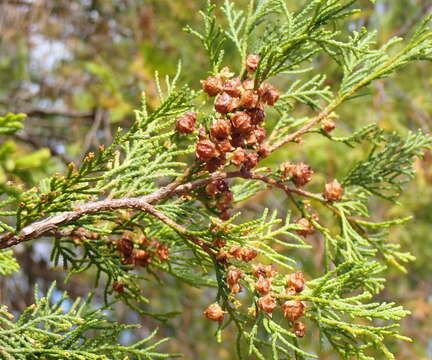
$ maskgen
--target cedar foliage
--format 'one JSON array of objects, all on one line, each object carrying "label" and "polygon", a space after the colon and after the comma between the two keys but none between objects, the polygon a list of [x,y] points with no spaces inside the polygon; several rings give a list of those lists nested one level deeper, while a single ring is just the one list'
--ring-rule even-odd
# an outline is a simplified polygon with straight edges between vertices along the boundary
[{"label": "cedar foliage", "polygon": [[[344,122],[335,113],[340,105],[367,93],[367,87],[374,81],[392,76],[412,61],[432,61],[432,33],[429,16],[422,21],[408,40],[394,38],[377,48],[376,34],[364,30],[349,32],[341,27],[337,32],[338,21],[356,14],[355,0],[312,0],[300,11],[292,14],[284,0],[251,0],[247,9],[239,9],[233,1],[225,0],[220,9],[210,3],[202,13],[203,29],[185,29],[200,40],[209,57],[209,75],[226,77],[226,65],[243,80],[252,79],[254,90],[285,77],[293,79],[292,86],[283,90],[274,108],[266,108],[266,145],[268,153],[304,141],[300,146],[307,146],[307,137],[324,136],[329,141],[345,143],[348,150],[360,146],[371,146],[369,157],[350,165],[341,183],[345,193],[335,201],[329,201],[323,188],[321,193],[308,192],[284,169],[245,165],[235,172],[228,161],[213,170],[193,155],[198,141],[220,115],[213,110],[213,101],[196,84],[178,85],[182,64],[173,78],[166,78],[164,84],[155,76],[161,104],[151,112],[147,107],[145,93],[134,123],[126,130],[119,129],[112,144],[86,156],[80,165],[70,164],[68,171],[45,179],[36,187],[23,191],[19,185],[9,184],[1,189],[0,247],[6,249],[22,242],[46,238],[52,240],[51,258],[54,266],[61,265],[70,276],[96,269],[96,284],[104,289],[105,305],[77,301],[66,310],[61,309],[65,299],[52,300],[52,291],[39,299],[14,321],[6,308],[0,310],[0,356],[5,359],[45,358],[106,359],[124,356],[135,359],[174,358],[174,354],[163,354],[155,350],[161,342],[148,345],[152,337],[127,346],[118,343],[118,335],[128,328],[106,320],[105,310],[113,303],[121,301],[142,314],[167,322],[175,313],[154,314],[143,310],[142,304],[151,303],[144,290],[148,279],[157,280],[160,271],[192,286],[216,289],[214,301],[223,312],[206,317],[215,320],[216,340],[223,341],[225,327],[235,327],[237,334],[236,352],[239,358],[307,359],[317,357],[303,346],[299,337],[310,336],[318,329],[321,343],[329,346],[344,359],[372,359],[372,349],[384,358],[395,359],[386,344],[392,339],[411,341],[397,332],[398,322],[409,313],[396,304],[376,300],[385,282],[381,275],[388,265],[402,270],[412,256],[386,237],[388,227],[404,224],[409,219],[398,219],[382,222],[369,212],[370,198],[396,202],[406,184],[414,175],[412,164],[432,143],[430,136],[419,131],[407,135],[391,134],[371,123],[344,137],[336,137],[320,126],[325,121]],[[295,218],[307,219],[311,232],[318,230],[324,243],[322,276],[308,280],[301,291],[289,291],[290,274],[301,269],[292,249],[314,249],[305,239],[305,222],[296,223]],[[242,202],[269,188],[285,190],[289,203],[287,215],[268,209],[251,220],[241,218]],[[340,68],[341,78],[337,88],[326,85],[325,74],[314,74],[313,59],[323,55],[331,57]],[[222,182],[228,186],[235,207],[229,217],[223,216],[218,206],[220,199],[209,194],[208,185]],[[0,133],[12,134],[22,127],[23,114],[0,117]],[[194,130],[188,136],[176,130],[176,122],[192,110],[199,117]],[[0,250],[0,275],[6,275],[19,270],[10,250]],[[224,46],[230,43],[238,50],[238,64],[224,64]],[[245,64],[250,53],[258,54],[260,58],[256,71],[247,71]],[[307,307],[300,316],[286,315],[286,303]],[[259,290],[257,280],[271,278],[271,292]],[[265,276],[256,276],[260,263],[274,265]],[[304,106],[309,109],[306,116],[294,119],[292,110]],[[265,295],[278,307],[274,312],[262,305]],[[241,279],[232,282],[228,276],[233,269],[241,271]],[[298,330],[299,318],[306,327],[305,334]],[[5,142],[0,151],[7,151]]]}]

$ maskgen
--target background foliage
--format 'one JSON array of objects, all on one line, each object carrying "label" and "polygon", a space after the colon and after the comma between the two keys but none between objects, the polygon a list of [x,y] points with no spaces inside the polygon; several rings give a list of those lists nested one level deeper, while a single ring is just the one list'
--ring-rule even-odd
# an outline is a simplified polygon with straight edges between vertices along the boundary
[{"label": "background foliage", "polygon": [[[196,84],[205,76],[206,58],[198,40],[179,30],[188,24],[193,28],[199,28],[198,10],[205,6],[205,1],[135,0],[120,1],[48,0],[43,1],[7,0],[0,3],[0,115],[10,112],[29,114],[25,120],[22,116],[0,121],[0,137],[3,121],[14,122],[13,140],[2,141],[0,147],[0,187],[8,192],[8,180],[20,181],[26,189],[32,187],[45,175],[64,171],[70,160],[80,161],[87,152],[111,141],[118,126],[126,128],[132,123],[133,110],[140,107],[141,92],[145,89],[150,109],[157,104],[157,90],[153,81],[156,69],[162,75],[175,75],[179,58],[183,64],[182,78]],[[390,239],[415,255],[417,261],[408,263],[406,274],[391,268],[386,276],[390,278],[385,292],[380,295],[385,301],[389,292],[394,300],[413,313],[402,322],[402,333],[413,338],[414,342],[395,348],[397,359],[432,359],[432,327],[430,323],[432,312],[432,284],[430,280],[432,251],[431,218],[431,154],[427,153],[425,158],[416,162],[417,177],[407,188],[400,201],[404,206],[388,202],[376,201],[373,205],[375,213],[400,218],[413,214],[414,218],[408,225],[392,228]],[[159,325],[161,337],[169,336],[176,339],[162,346],[167,352],[183,352],[188,359],[232,359],[230,339],[225,335],[226,347],[215,344],[212,324],[200,321],[202,309],[214,298],[212,292],[204,293],[166,276],[167,286],[148,288],[147,296],[151,301],[152,310],[163,312],[185,310],[168,324],[161,324],[117,304],[120,323],[140,323],[142,329],[126,330],[123,341],[146,338],[152,329]],[[394,79],[374,82],[371,96],[358,97],[344,105],[339,111],[347,130],[357,129],[367,120],[378,124],[383,128],[404,133],[419,128],[430,134],[432,113],[430,63],[418,63],[406,68]],[[93,287],[92,276],[87,273],[74,276],[65,284],[62,270],[52,271],[50,259],[46,256],[48,243],[38,242],[16,248],[16,255],[23,271],[12,276],[0,278],[0,303],[9,306],[10,311],[22,311],[34,302],[33,290],[36,283],[45,294],[52,280],[57,280],[57,290],[67,290],[72,299],[87,295]],[[369,9],[349,19],[344,26],[350,29],[358,29],[362,26],[378,30],[380,44],[385,43],[392,35],[405,36],[424,14],[432,11],[429,0],[377,0],[374,5],[364,0],[363,9]],[[343,144],[335,146],[317,136],[310,142],[305,156],[312,160],[311,167],[326,168],[329,175],[339,178],[335,169],[343,169],[343,165],[365,157],[369,149],[361,148],[348,152]],[[261,212],[266,207],[284,210],[284,203],[277,194],[267,193],[260,200],[246,203],[246,210]],[[340,80],[340,74],[328,57],[322,56],[314,65],[328,74],[327,84],[331,87]],[[302,265],[308,277],[316,277],[321,266],[319,252],[315,258],[300,250]],[[266,161],[277,163],[303,149],[293,149],[292,153],[280,152]],[[227,63],[234,58],[235,46],[227,48]],[[323,349],[319,359],[334,359],[333,354]],[[102,292],[96,293],[95,299],[102,302]],[[318,239],[310,238],[310,244],[319,244]],[[299,5],[294,2],[289,3],[293,9]],[[312,335],[309,347],[315,347]],[[300,107],[295,115],[303,114]]]}]

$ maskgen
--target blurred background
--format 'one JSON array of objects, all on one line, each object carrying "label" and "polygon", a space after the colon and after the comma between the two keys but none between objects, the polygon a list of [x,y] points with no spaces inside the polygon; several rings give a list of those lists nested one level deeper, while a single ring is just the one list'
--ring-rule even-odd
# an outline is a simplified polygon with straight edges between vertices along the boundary
[{"label": "blurred background", "polygon": [[[70,161],[79,162],[85,153],[111,141],[113,131],[118,127],[127,128],[133,122],[133,110],[140,106],[140,93],[145,90],[151,107],[157,106],[154,73],[174,75],[179,59],[184,66],[180,82],[187,82],[194,88],[199,88],[199,80],[206,76],[207,60],[199,42],[181,30],[187,23],[195,28],[200,26],[199,10],[207,3],[202,0],[0,0],[0,113],[21,112],[28,114],[24,129],[8,139],[0,138],[0,188],[7,188],[7,180],[21,181],[24,188],[32,187],[44,176],[63,171]],[[410,344],[393,344],[397,359],[432,359],[432,202],[432,154],[428,153],[415,164],[418,174],[400,200],[401,205],[380,201],[372,203],[374,213],[382,219],[414,215],[414,220],[402,227],[393,228],[389,238],[414,254],[418,260],[407,265],[407,274],[390,268],[386,275],[389,280],[385,292],[379,296],[384,300],[394,300],[413,312],[402,324],[402,332],[415,340]],[[215,343],[213,324],[200,320],[202,311],[213,298],[213,291],[196,289],[160,274],[167,286],[149,285],[145,295],[153,300],[149,307],[153,311],[185,311],[169,323],[163,324],[140,316],[120,304],[116,305],[116,316],[122,322],[142,324],[142,330],[125,335],[124,342],[133,336],[141,336],[159,326],[162,336],[173,336],[166,351],[183,352],[186,359],[234,359],[230,337],[225,335],[223,345]],[[377,123],[384,128],[402,133],[419,128],[430,134],[432,123],[432,64],[418,63],[408,67],[390,80],[375,82],[369,96],[359,98],[343,106],[339,111],[341,128],[336,131],[347,133],[369,123]],[[22,267],[21,274],[0,278],[0,303],[8,305],[12,311],[20,311],[33,302],[33,288],[37,282],[44,291],[53,280],[57,280],[59,289],[68,290],[72,297],[84,296],[92,290],[94,274],[90,272],[74,276],[66,284],[64,271],[50,268],[47,244],[42,241],[16,248],[16,255]],[[352,31],[363,26],[377,30],[380,44],[394,36],[406,36],[425,14],[432,11],[431,0],[377,0],[375,6],[366,0],[359,2],[364,11],[344,25]],[[270,159],[269,166],[277,166],[283,160],[295,157],[307,160],[317,171],[330,178],[346,170],[346,165],[365,155],[366,150],[346,151],[345,147],[328,142],[321,137],[309,137],[306,147],[283,150]],[[276,193],[267,193],[252,202],[244,204],[246,216],[265,207],[277,208],[286,213],[286,202]],[[321,268],[320,252],[297,252],[298,266],[311,278],[320,274]],[[314,61],[315,72],[328,74],[327,83],[334,88],[340,76],[339,71],[327,57],[321,56]],[[330,351],[315,349],[317,339],[313,333],[302,341],[306,347],[318,351],[322,360],[337,358]],[[228,44],[224,64],[236,63],[234,49]],[[287,1],[293,10],[306,1]],[[320,240],[311,238],[310,243],[319,248]],[[294,111],[304,115],[304,107]],[[280,88],[289,83],[281,80]],[[247,1],[237,0],[239,6]]]}]

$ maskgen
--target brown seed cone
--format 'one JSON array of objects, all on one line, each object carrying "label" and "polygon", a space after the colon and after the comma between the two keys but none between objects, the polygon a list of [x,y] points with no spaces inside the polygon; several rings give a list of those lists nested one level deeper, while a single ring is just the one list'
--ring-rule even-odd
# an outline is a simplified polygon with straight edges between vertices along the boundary
[{"label": "brown seed cone", "polygon": [[176,119],[176,129],[179,133],[184,134],[188,134],[193,132],[195,128],[195,123],[197,118],[197,114],[194,112],[187,112],[187,113],[180,117]]},{"label": "brown seed cone", "polygon": [[207,161],[206,166],[206,170],[211,173],[214,172],[223,166],[226,162],[226,158],[225,154],[221,154],[221,155],[215,158],[213,158]]},{"label": "brown seed cone", "polygon": [[262,84],[258,90],[258,94],[259,94],[262,101],[267,104],[271,106],[273,106],[278,100],[280,96],[280,95],[277,89],[271,85],[267,83],[263,84]]},{"label": "brown seed cone", "polygon": [[232,204],[233,200],[233,193],[230,191],[225,191],[218,197],[216,202],[216,206],[220,211],[224,211],[230,208]]},{"label": "brown seed cone", "polygon": [[213,181],[206,186],[206,192],[209,196],[213,196],[217,194],[225,192],[229,190],[229,188],[228,184],[225,180],[221,179],[218,179]]},{"label": "brown seed cone", "polygon": [[140,249],[133,249],[133,251],[131,257],[132,257],[135,264],[138,265],[143,266],[147,266],[151,261],[151,254],[147,251]]},{"label": "brown seed cone", "polygon": [[275,298],[274,298],[269,294],[259,298],[257,301],[257,305],[264,311],[268,313],[272,313],[275,309],[277,305]]},{"label": "brown seed cone", "polygon": [[266,115],[264,110],[260,108],[251,108],[253,109],[248,109],[247,112],[251,118],[251,121],[253,125],[258,125],[262,123],[265,119],[265,117]]},{"label": "brown seed cone", "polygon": [[231,122],[225,119],[219,119],[215,121],[214,121],[210,129],[210,133],[212,137],[219,140],[223,140],[228,138],[231,134]]},{"label": "brown seed cone", "polygon": [[287,282],[287,286],[294,288],[296,292],[301,292],[304,290],[305,280],[304,276],[302,272],[298,271],[290,275],[290,276]]},{"label": "brown seed cone", "polygon": [[260,144],[265,140],[266,136],[266,131],[265,129],[261,127],[258,127],[254,130],[254,134],[258,143]]},{"label": "brown seed cone", "polygon": [[259,64],[260,58],[260,56],[255,54],[249,54],[246,59],[246,69],[250,72],[255,72],[257,69]]},{"label": "brown seed cone", "polygon": [[225,154],[226,153],[231,152],[235,149],[234,148],[231,143],[228,139],[224,139],[226,140],[221,140],[217,142],[217,145],[218,149],[220,152]]},{"label": "brown seed cone", "polygon": [[324,197],[329,201],[339,201],[343,197],[344,191],[343,187],[341,185],[337,180],[333,180],[332,182],[326,184],[325,187]]},{"label": "brown seed cone", "polygon": [[239,166],[246,160],[246,154],[245,150],[240,147],[238,147],[232,154],[231,161],[234,165]]},{"label": "brown seed cone", "polygon": [[243,273],[240,269],[234,268],[233,268],[229,270],[226,277],[228,285],[232,286],[238,283],[238,281],[242,278],[243,274]]},{"label": "brown seed cone", "polygon": [[219,262],[224,263],[228,262],[227,261],[231,256],[228,252],[222,249],[221,249],[216,256],[216,260]]},{"label": "brown seed cone", "polygon": [[117,249],[124,257],[128,257],[132,255],[132,253],[134,246],[132,240],[128,238],[121,238],[116,242]]},{"label": "brown seed cone", "polygon": [[223,321],[225,312],[222,309],[219,304],[215,303],[208,306],[203,313],[206,318],[212,321],[219,322]]},{"label": "brown seed cone", "polygon": [[258,254],[256,251],[247,247],[242,247],[240,253],[241,259],[245,262],[249,262],[253,260]]},{"label": "brown seed cone", "polygon": [[238,100],[235,98],[226,93],[223,93],[217,96],[214,106],[216,111],[222,114],[226,114],[232,112],[238,105]]},{"label": "brown seed cone", "polygon": [[261,294],[261,295],[265,295],[269,293],[271,289],[271,280],[262,276],[260,276],[255,284],[255,290]]},{"label": "brown seed cone", "polygon": [[301,236],[305,237],[309,235],[312,235],[315,231],[315,229],[310,221],[306,218],[302,218],[298,220],[295,222],[303,228],[295,231]]},{"label": "brown seed cone", "polygon": [[298,300],[289,300],[285,302],[284,302],[281,307],[285,318],[291,321],[296,321],[305,314],[304,308],[305,309],[304,303]]},{"label": "brown seed cone", "polygon": [[250,131],[252,127],[251,123],[251,119],[249,115],[247,113],[239,111],[233,114],[230,119],[235,132],[242,134],[244,134]]},{"label": "brown seed cone", "polygon": [[239,245],[233,245],[229,250],[229,254],[235,258],[239,260],[242,260],[241,251],[242,253],[242,247]]},{"label": "brown seed cone", "polygon": [[203,139],[198,141],[196,145],[196,155],[199,160],[204,161],[208,161],[213,158],[215,158],[219,156],[219,152],[217,149],[216,145],[211,141],[207,139]]},{"label": "brown seed cone", "polygon": [[159,259],[159,260],[163,262],[168,260],[169,258],[169,250],[167,245],[163,244],[158,244],[156,249],[156,253]]},{"label": "brown seed cone", "polygon": [[234,133],[232,136],[231,141],[232,146],[237,148],[241,148],[245,146],[245,140],[243,134],[238,134]]},{"label": "brown seed cone", "polygon": [[225,81],[223,91],[230,95],[230,96],[235,97],[237,98],[241,96],[242,90],[242,84],[239,78],[237,77]]},{"label": "brown seed cone", "polygon": [[210,76],[205,80],[202,80],[201,82],[203,90],[210,96],[215,96],[223,91],[223,83],[220,77]]},{"label": "brown seed cone", "polygon": [[243,164],[246,169],[251,169],[255,167],[258,164],[259,160],[259,156],[255,153],[250,153],[248,154],[247,154],[245,162]]},{"label": "brown seed cone", "polygon": [[283,163],[282,163],[280,167],[282,173],[285,178],[287,178],[291,177],[294,169],[296,165],[291,163],[292,162],[287,161]]},{"label": "brown seed cone", "polygon": [[332,131],[336,128],[336,124],[335,120],[328,118],[327,118],[322,121],[321,126],[322,130],[323,130],[328,133]]},{"label": "brown seed cone", "polygon": [[120,294],[123,294],[124,292],[124,284],[120,282],[114,282],[112,285],[113,290]]},{"label": "brown seed cone", "polygon": [[230,219],[232,215],[231,214],[230,210],[227,209],[223,211],[219,214],[219,218],[224,221],[226,221]]},{"label": "brown seed cone", "polygon": [[270,153],[270,150],[268,146],[263,144],[258,148],[257,153],[258,154],[260,159],[267,157]]},{"label": "brown seed cone", "polygon": [[301,338],[305,336],[306,326],[303,322],[299,321],[296,321],[293,326],[294,333],[295,333],[297,337],[301,337]]},{"label": "brown seed cone", "polygon": [[296,165],[295,165],[291,171],[293,177],[294,183],[298,186],[303,186],[310,182],[314,173],[310,166],[306,165],[306,164],[302,162]]},{"label": "brown seed cone", "polygon": [[259,98],[257,94],[255,94],[253,90],[244,90],[242,93],[239,104],[239,106],[244,108],[247,109],[252,109],[257,107],[259,100]]}]

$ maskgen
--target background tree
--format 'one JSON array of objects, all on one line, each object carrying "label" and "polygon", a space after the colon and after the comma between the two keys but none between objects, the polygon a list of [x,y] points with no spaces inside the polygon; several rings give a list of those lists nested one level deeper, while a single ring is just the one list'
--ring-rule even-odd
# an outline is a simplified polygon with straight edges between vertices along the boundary
[{"label": "background tree", "polygon": [[[201,56],[199,40],[193,42],[188,35],[173,30],[188,24],[194,29],[199,29],[198,18],[193,17],[199,7],[204,9],[205,3],[190,2],[186,11],[171,2],[73,2],[38,2],[2,2],[2,47],[4,111],[27,112],[26,129],[14,133],[2,146],[3,189],[10,196],[21,191],[7,182],[22,183],[25,188],[32,188],[43,176],[57,172],[65,173],[65,166],[71,159],[79,163],[88,150],[95,150],[101,144],[109,145],[118,125],[128,129],[131,124],[131,110],[137,107],[141,91],[145,89],[150,110],[158,107],[158,91],[151,79],[156,68],[162,74],[174,74],[180,54],[184,64],[179,83],[186,81],[198,89],[199,79],[206,78],[206,60]],[[430,308],[427,300],[430,290],[425,271],[429,266],[427,248],[427,195],[419,199],[418,193],[428,194],[427,156],[424,161],[415,163],[421,174],[400,200],[404,207],[389,202],[372,200],[369,207],[383,219],[403,218],[413,210],[417,216],[415,225],[390,229],[389,239],[412,251],[419,259],[408,266],[408,275],[403,276],[396,270],[386,271],[391,278],[389,293],[398,295],[398,302],[407,302],[408,308],[415,312],[408,319],[405,333],[416,339],[412,345],[399,347],[400,356],[426,356],[429,330],[425,321]],[[379,80],[372,85],[373,95],[357,98],[338,109],[338,140],[368,123],[375,123],[387,130],[396,130],[400,133],[419,127],[428,132],[430,108],[426,95],[431,86],[423,75],[431,65],[417,62],[388,80]],[[211,291],[206,296],[169,277],[164,279],[170,286],[145,291],[152,304],[144,310],[152,312],[193,308],[162,327],[161,333],[175,336],[180,342],[172,345],[175,352],[180,351],[192,358],[232,358],[231,351],[213,345],[212,330],[204,334],[201,326],[213,327],[194,320],[214,298]],[[44,242],[38,240],[25,247],[15,247],[23,272],[3,280],[2,301],[20,311],[33,302],[33,290],[36,280],[46,292],[52,280],[57,279],[59,288],[68,290],[72,297],[87,294],[92,287],[93,269],[72,277],[67,285],[62,283],[63,272],[46,271],[50,264]],[[317,173],[308,190],[321,192],[326,179],[337,178],[342,180],[346,164],[366,158],[369,151],[364,142],[353,151],[347,151],[344,144],[333,143],[321,136],[307,136],[307,146],[286,147],[259,164],[276,169],[283,160],[304,160],[325,177]],[[381,2],[361,4],[364,12],[337,21],[341,29],[379,28],[379,42],[383,44],[393,35],[411,36],[412,25],[419,22],[423,13],[429,11],[427,2]],[[318,107],[331,96],[325,85],[337,92],[341,75],[341,43],[320,43],[330,56],[325,56],[323,52],[314,55],[313,72],[303,74],[294,74],[272,80],[280,89],[289,89],[288,94],[297,94],[300,87],[316,75],[325,72],[328,76],[325,84],[305,96],[288,96],[283,103],[285,108],[291,102],[295,105],[288,114],[298,119],[313,113],[307,107],[316,107],[316,100],[308,98],[311,93],[320,96]],[[243,219],[235,219],[239,223],[255,217],[264,208],[278,209],[280,217],[286,213],[287,201],[272,191],[261,193],[241,203]],[[309,251],[298,250],[293,257],[308,279],[319,277],[322,273],[322,259],[320,250],[314,258]],[[136,313],[118,303],[116,316],[122,322],[141,322],[145,328],[153,329],[157,325],[146,317],[140,319]],[[224,47],[226,55],[223,63],[238,71],[235,45],[226,40]],[[316,344],[311,334],[301,341],[305,349],[312,349]],[[266,126],[269,131],[280,115],[271,112],[266,121]],[[317,234],[306,240],[319,249],[323,239]],[[227,22],[218,8],[218,22],[225,27]],[[101,303],[104,294],[102,289],[94,301]],[[267,12],[270,6],[277,6],[277,2],[265,2]],[[258,51],[257,43],[252,41],[250,51]],[[383,141],[377,132],[365,133]],[[320,349],[320,358],[325,358],[326,346]],[[290,5],[293,15],[300,5]],[[268,19],[276,20],[279,8]],[[381,299],[394,299],[385,292]],[[320,217],[327,225],[331,219]],[[293,82],[298,79],[302,82],[292,87]],[[316,79],[308,84],[319,86]],[[126,340],[135,335],[127,332]],[[409,146],[418,139],[410,138]],[[13,296],[21,291],[26,296]],[[140,338],[145,330],[135,333]],[[335,354],[330,350],[328,355],[331,359]],[[12,124],[22,120],[13,118]],[[7,218],[6,224],[15,224]],[[338,40],[347,41],[346,36]]]}]

